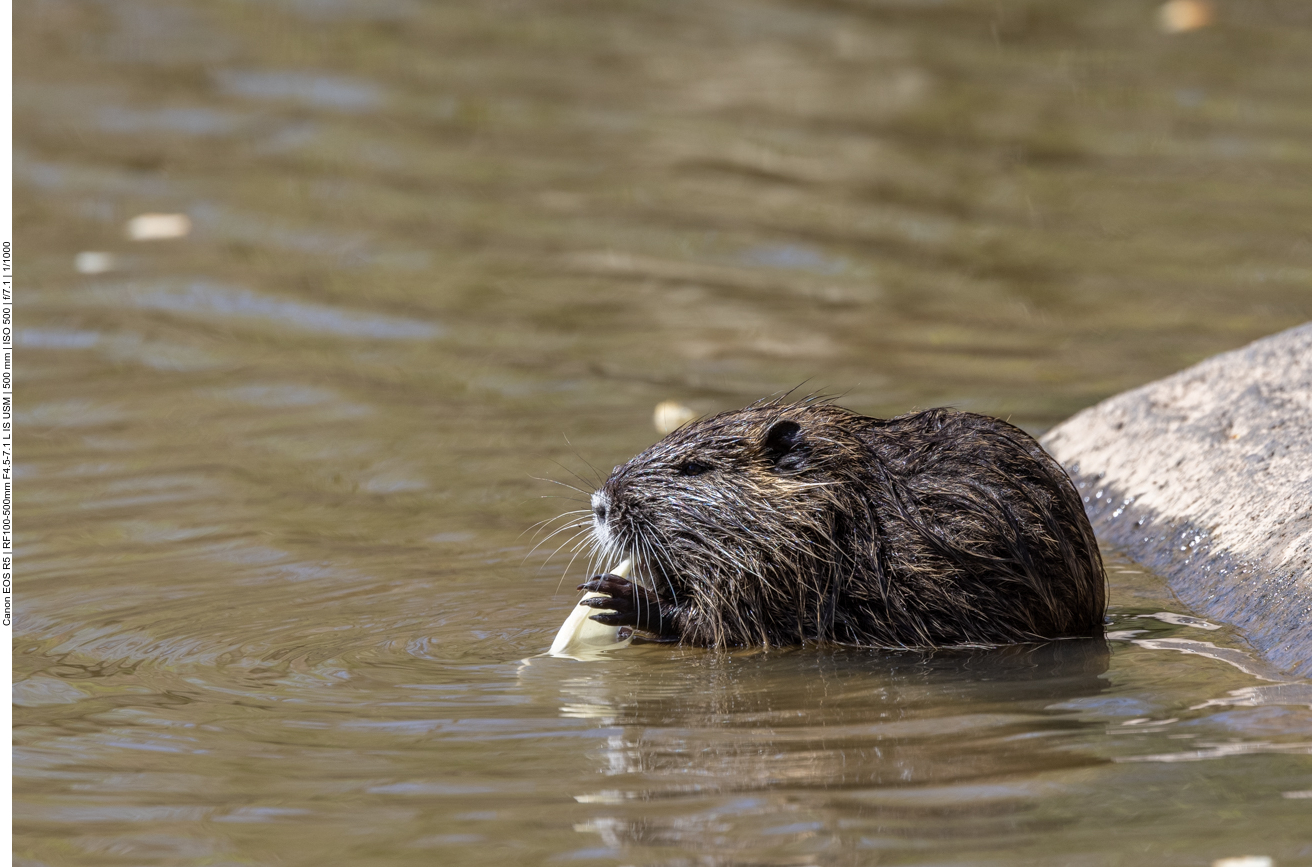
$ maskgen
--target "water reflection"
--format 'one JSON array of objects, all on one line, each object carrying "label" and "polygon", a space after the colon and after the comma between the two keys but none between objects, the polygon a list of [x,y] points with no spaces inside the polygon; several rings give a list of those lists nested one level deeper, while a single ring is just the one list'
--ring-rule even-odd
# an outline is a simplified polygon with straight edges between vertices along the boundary
[{"label": "water reflection", "polygon": [[[590,755],[599,775],[598,786],[574,793],[575,800],[594,809],[576,830],[597,834],[610,850],[696,849],[731,832],[742,841],[737,852],[721,851],[705,863],[734,863],[737,858],[796,845],[816,853],[856,846],[862,830],[896,815],[898,825],[924,823],[948,806],[959,817],[976,812],[983,821],[1004,805],[1007,813],[1033,811],[1039,800],[1069,793],[1063,784],[1019,782],[1073,774],[1109,761],[1077,745],[1102,723],[1076,719],[1059,704],[1064,699],[1091,699],[1106,690],[1110,655],[1105,641],[1068,641],[1033,647],[971,652],[886,654],[855,651],[718,654],[649,650],[642,679],[627,677],[618,664],[583,666],[585,673],[561,679],[562,717],[591,720],[607,730],[604,745]],[[754,824],[764,840],[742,832]]]},{"label": "water reflection", "polygon": [[259,320],[301,331],[340,336],[389,340],[431,339],[442,336],[444,329],[436,323],[423,322],[263,296],[244,288],[198,280],[181,285],[120,284],[95,287],[86,292],[86,301],[92,303],[126,305],[199,317],[211,321],[222,318]]},{"label": "water reflection", "polygon": [[382,90],[371,82],[329,74],[294,71],[263,72],[231,70],[217,72],[216,78],[223,92],[237,96],[265,100],[288,100],[316,108],[323,108],[352,113],[373,110],[382,102]]},{"label": "water reflection", "polygon": [[[1110,654],[1104,641],[1069,641],[1035,647],[969,652],[880,654],[857,651],[776,653],[753,655],[711,655],[686,651],[642,679],[640,688],[611,667],[594,665],[595,672],[562,680],[562,715],[623,729],[621,749],[607,752],[602,763],[607,774],[658,771],[676,777],[695,772],[724,790],[755,788],[776,780],[835,787],[892,781],[921,784],[951,779],[960,771],[925,747],[936,742],[949,750],[976,751],[953,737],[968,734],[988,740],[1005,737],[1010,725],[1028,726],[1034,722],[994,712],[1000,707],[1014,706],[1018,714],[1067,698],[1095,696],[1104,689]],[[884,754],[907,753],[910,760],[882,766]],[[706,741],[689,740],[692,731]]]}]

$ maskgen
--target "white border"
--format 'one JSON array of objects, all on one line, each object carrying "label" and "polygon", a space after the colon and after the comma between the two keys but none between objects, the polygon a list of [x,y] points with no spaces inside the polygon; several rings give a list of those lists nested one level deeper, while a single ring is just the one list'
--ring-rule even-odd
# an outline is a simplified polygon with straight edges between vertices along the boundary
[{"label": "white border", "polygon": [[[5,321],[0,326],[0,372],[5,376],[1,387],[3,406],[0,410],[0,488],[3,492],[3,517],[12,523],[13,449],[13,427],[12,394],[14,328],[13,321],[13,146],[12,94],[13,78],[13,7],[10,2],[0,3],[0,101],[0,146],[3,150],[4,169],[0,178],[0,243],[9,254],[0,258],[0,307]],[[12,686],[13,666],[13,592],[13,528],[11,524],[0,532],[3,536],[0,551],[0,575],[6,584],[0,593],[0,612],[4,627],[0,649],[6,678]],[[0,700],[3,709],[5,730],[10,732],[11,744],[0,759],[0,766],[8,783],[0,794],[4,817],[0,840],[0,864],[12,863],[13,842],[12,833],[12,703]]]}]

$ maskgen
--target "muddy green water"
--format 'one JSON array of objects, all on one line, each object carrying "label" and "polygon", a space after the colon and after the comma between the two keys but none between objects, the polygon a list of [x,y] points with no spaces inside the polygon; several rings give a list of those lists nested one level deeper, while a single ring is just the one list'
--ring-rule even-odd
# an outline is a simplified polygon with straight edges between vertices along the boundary
[{"label": "muddy green water", "polygon": [[[16,5],[19,584],[15,650],[15,853],[20,865],[626,864],[695,865],[1206,865],[1226,855],[1270,855],[1278,865],[1312,864],[1312,689],[1263,668],[1233,631],[1194,621],[1155,577],[1110,551],[1112,641],[963,655],[813,650],[722,655],[644,647],[596,664],[537,658],[574,601],[568,555],[530,554],[533,524],[575,506],[578,486],[655,440],[651,408],[669,398],[706,413],[804,383],[875,415],[944,403],[1005,416],[1037,432],[1100,398],[1312,316],[1312,12],[1303,0],[1220,3],[1213,27],[1168,36],[1152,2],[501,3],[26,0]],[[129,242],[123,226],[141,212],[187,213],[193,230],[183,239]],[[77,273],[75,254],[112,253],[109,271]]]}]

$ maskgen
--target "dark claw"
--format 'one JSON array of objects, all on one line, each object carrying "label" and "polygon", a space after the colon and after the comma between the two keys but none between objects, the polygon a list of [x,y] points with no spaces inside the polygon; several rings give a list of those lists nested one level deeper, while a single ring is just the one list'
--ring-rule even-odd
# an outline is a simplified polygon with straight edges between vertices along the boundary
[{"label": "dark claw", "polygon": [[579,586],[578,590],[603,593],[613,596],[632,596],[635,585],[627,579],[613,574],[603,574],[594,576]]},{"label": "dark claw", "polygon": [[628,623],[629,616],[624,614],[610,612],[593,615],[588,619],[607,625],[616,626],[631,626],[632,624]]},{"label": "dark claw", "polygon": [[673,627],[661,614],[659,600],[650,590],[625,578],[611,574],[594,576],[579,586],[579,590],[605,594],[605,597],[594,597],[582,600],[579,604],[605,611],[589,618],[610,626],[627,626],[658,634],[665,634]]},{"label": "dark claw", "polygon": [[606,610],[607,611],[616,611],[619,604],[614,597],[602,596],[595,596],[580,600],[578,604],[583,606]]}]

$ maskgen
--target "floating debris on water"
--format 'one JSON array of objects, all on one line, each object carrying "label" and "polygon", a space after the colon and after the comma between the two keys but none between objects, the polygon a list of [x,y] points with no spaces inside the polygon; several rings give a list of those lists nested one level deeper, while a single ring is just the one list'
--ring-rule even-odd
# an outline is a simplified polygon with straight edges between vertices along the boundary
[{"label": "floating debris on water", "polygon": [[145,213],[132,218],[126,225],[126,233],[129,239],[137,241],[169,239],[184,237],[191,233],[192,223],[187,214]]},{"label": "floating debris on water", "polygon": [[1213,23],[1214,13],[1212,6],[1204,0],[1170,0],[1159,8],[1159,26],[1164,32],[1174,34],[1200,29]]},{"label": "floating debris on water", "polygon": [[74,267],[78,274],[102,274],[114,270],[117,264],[115,256],[111,253],[100,251],[83,251],[76,254],[74,258]]},{"label": "floating debris on water", "polygon": [[660,434],[665,435],[673,431],[696,418],[696,412],[690,408],[675,401],[664,401],[656,405],[653,416],[653,422],[655,427]]}]

